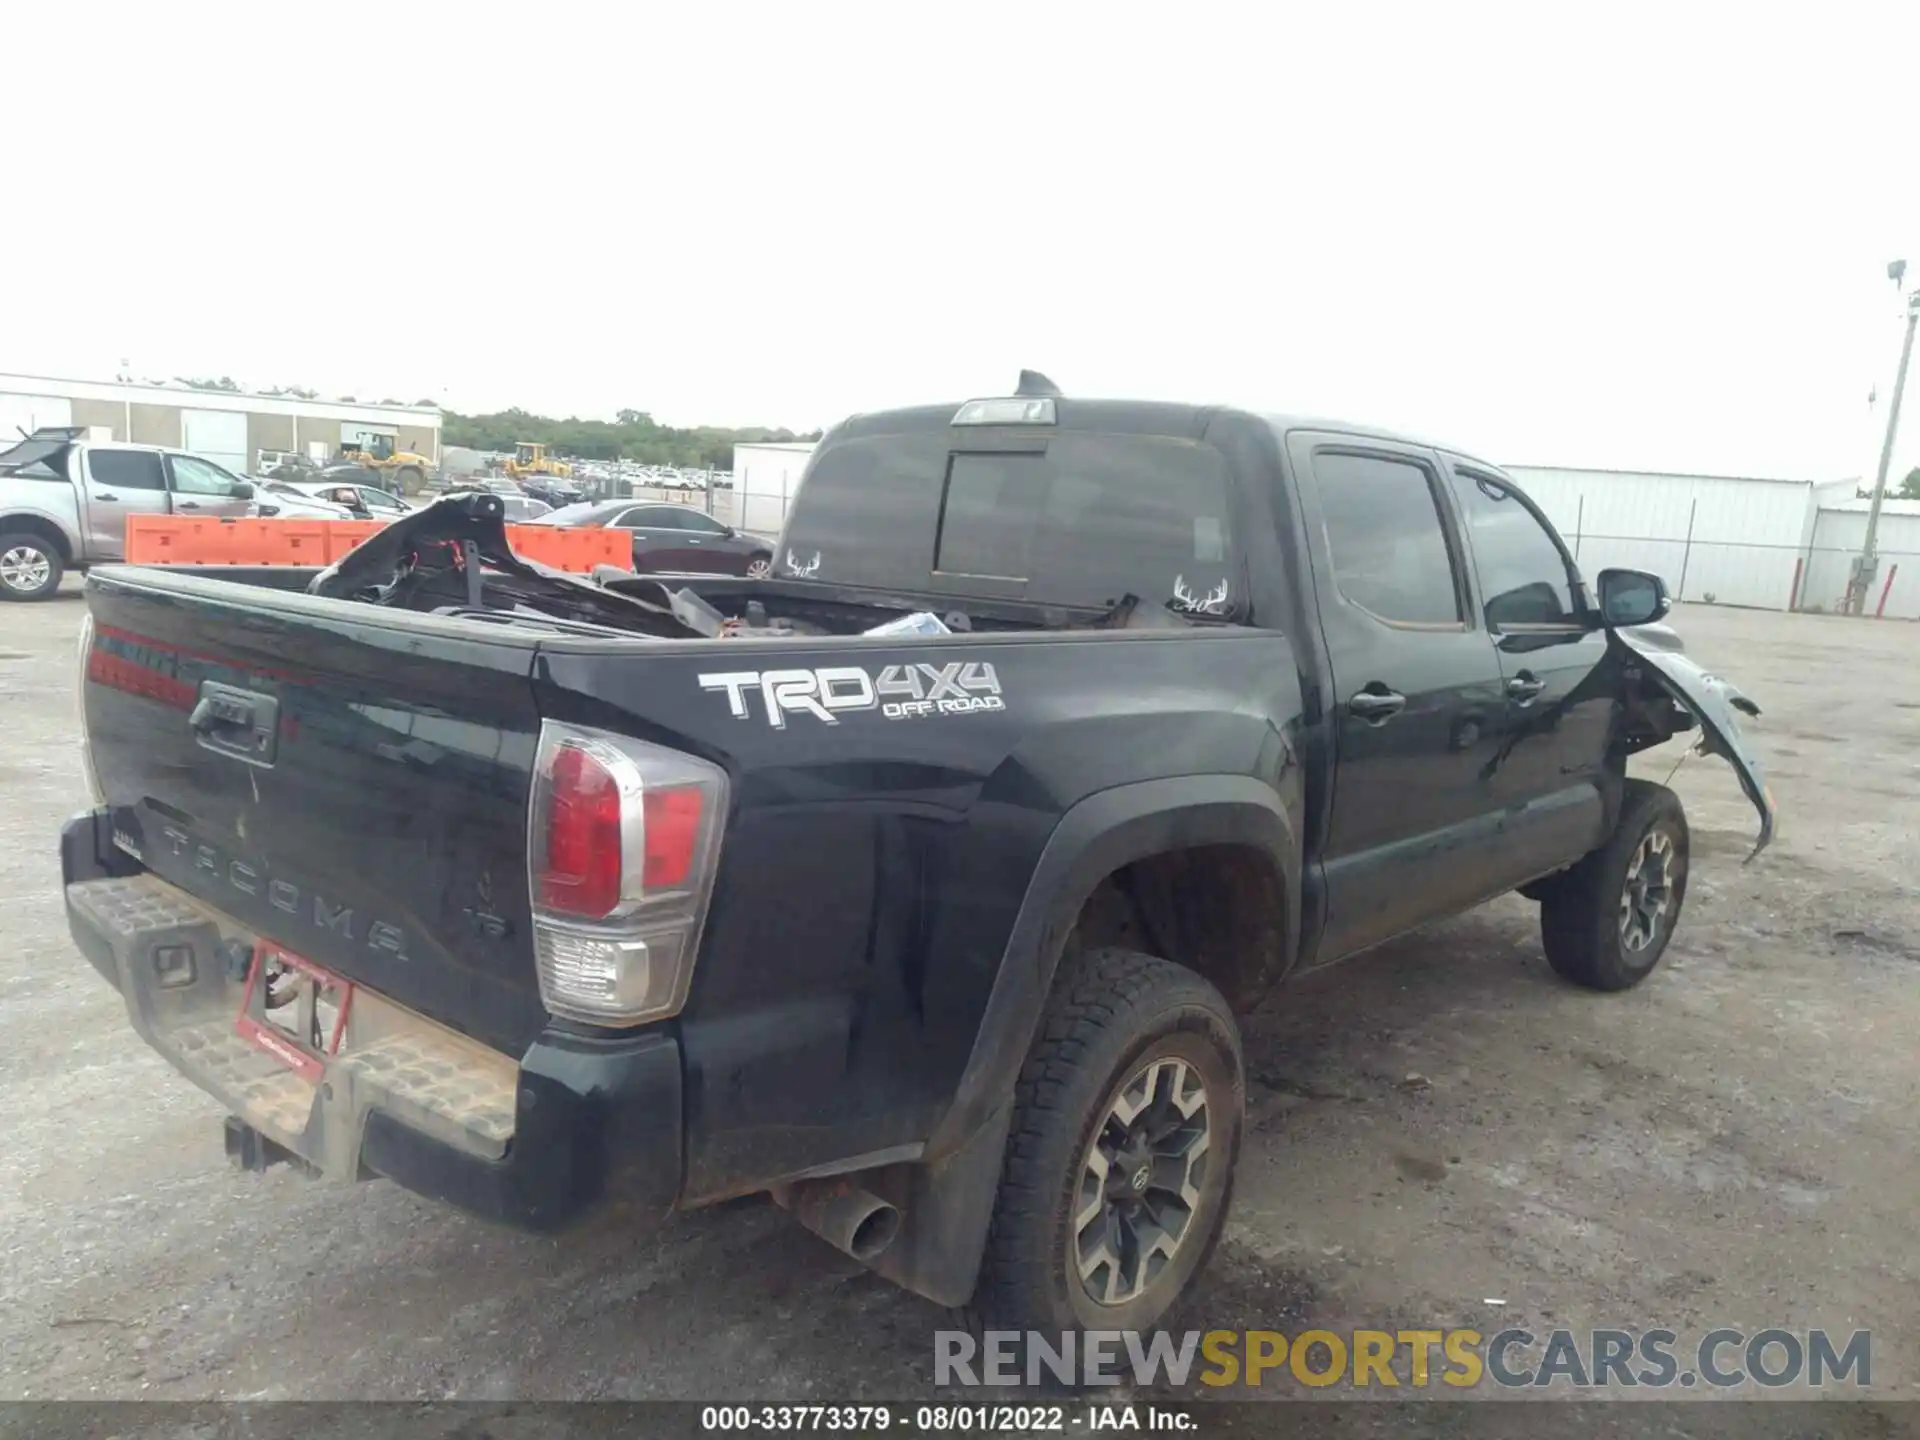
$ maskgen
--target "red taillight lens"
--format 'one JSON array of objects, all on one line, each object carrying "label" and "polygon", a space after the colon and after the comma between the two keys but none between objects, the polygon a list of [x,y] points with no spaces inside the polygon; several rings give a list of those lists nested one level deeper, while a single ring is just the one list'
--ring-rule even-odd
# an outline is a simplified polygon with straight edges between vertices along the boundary
[{"label": "red taillight lens", "polygon": [[544,868],[537,878],[539,904],[556,912],[590,918],[606,917],[620,905],[623,873],[621,796],[618,782],[605,765],[578,745],[565,745],[554,754],[549,779]]},{"label": "red taillight lens", "polygon": [[649,789],[643,794],[645,843],[643,882],[646,888],[676,888],[686,884],[693,865],[700,829],[703,795],[699,787],[691,786],[663,790]]},{"label": "red taillight lens", "polygon": [[677,1014],[685,1001],[714,881],[728,794],[726,771],[708,760],[626,736],[543,719],[528,812],[528,855],[535,961],[543,1000],[551,1013],[591,1024],[629,1026]]}]

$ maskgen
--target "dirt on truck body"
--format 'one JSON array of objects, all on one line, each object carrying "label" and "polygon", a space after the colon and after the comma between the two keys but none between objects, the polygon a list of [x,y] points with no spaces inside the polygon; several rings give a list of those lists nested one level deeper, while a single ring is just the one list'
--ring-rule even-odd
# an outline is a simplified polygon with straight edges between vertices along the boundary
[{"label": "dirt on truck body", "polygon": [[1772,797],[1737,717],[1753,704],[1679,651],[1656,576],[1605,570],[1590,585],[1541,513],[1499,469],[1446,449],[1366,430],[1191,406],[1069,399],[1033,376],[1015,396],[856,417],[830,433],[813,456],[768,579],[565,577],[511,555],[497,496],[453,496],[393,524],[325,573],[105,571],[89,576],[84,698],[97,806],[68,825],[61,847],[71,931],[151,1046],[231,1109],[234,1153],[254,1164],[288,1156],[343,1182],[374,1174],[498,1220],[545,1230],[617,1199],[635,1224],[759,1190],[881,1275],[1002,1329],[1147,1328],[1190,1286],[1225,1224],[1249,1088],[1237,1016],[1279,982],[1516,889],[1539,903],[1546,958],[1569,981],[1601,992],[1637,986],[1657,968],[1686,901],[1691,832],[1672,791],[1626,775],[1629,755],[1689,729],[1733,765],[1770,836]]}]

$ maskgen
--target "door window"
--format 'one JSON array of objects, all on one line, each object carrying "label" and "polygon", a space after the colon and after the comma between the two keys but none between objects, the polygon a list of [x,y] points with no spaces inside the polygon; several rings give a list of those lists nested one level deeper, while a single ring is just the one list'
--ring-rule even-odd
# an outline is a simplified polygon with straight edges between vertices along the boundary
[{"label": "door window", "polygon": [[88,452],[88,467],[95,487],[155,491],[164,490],[165,482],[161,458],[157,453],[130,450],[94,449]]},{"label": "door window", "polygon": [[197,457],[182,455],[169,456],[172,475],[173,489],[178,493],[231,498],[237,479],[221,468]]},{"label": "door window", "polygon": [[715,536],[726,533],[726,527],[699,512],[679,511],[675,514],[680,528],[697,534]]},{"label": "door window", "polygon": [[1313,459],[1337,588],[1346,599],[1387,623],[1456,626],[1462,622],[1458,585],[1437,496],[1428,468],[1412,460],[1374,455],[1322,452]]},{"label": "door window", "polygon": [[639,529],[678,529],[677,518],[674,512],[663,507],[638,507],[627,511],[612,523],[616,528]]},{"label": "door window", "polygon": [[1456,470],[1453,484],[1466,522],[1484,601],[1486,623],[1490,629],[1538,625],[1563,626],[1580,624],[1569,561],[1558,542],[1512,488],[1489,477]]}]

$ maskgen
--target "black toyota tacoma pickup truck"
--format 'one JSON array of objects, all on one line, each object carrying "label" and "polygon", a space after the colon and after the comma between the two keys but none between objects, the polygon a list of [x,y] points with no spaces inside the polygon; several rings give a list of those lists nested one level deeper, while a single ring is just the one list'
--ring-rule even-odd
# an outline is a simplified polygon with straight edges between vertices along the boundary
[{"label": "black toyota tacoma pickup truck", "polygon": [[1153,1324],[1202,1267],[1228,1210],[1246,1088],[1235,1016],[1284,979],[1515,889],[1539,902],[1546,959],[1572,983],[1612,991],[1644,980],[1668,944],[1687,890],[1688,828],[1675,794],[1625,775],[1628,755],[1688,729],[1735,766],[1769,836],[1773,805],[1733,712],[1753,705],[1682,655],[1655,576],[1603,571],[1591,591],[1544,516],[1498,468],[1444,448],[1356,428],[1214,408],[1069,399],[1031,376],[1014,396],[854,417],[817,447],[767,579],[564,576],[512,556],[493,496],[452,496],[389,527],[327,572],[107,568],[89,574],[81,672],[94,809],[69,823],[60,844],[71,932],[151,1046],[229,1109],[228,1151],[249,1167],[290,1159],[332,1180],[382,1177],[497,1220],[546,1230],[616,1199],[636,1223],[758,1191],[888,1278],[997,1327],[1133,1329]]}]

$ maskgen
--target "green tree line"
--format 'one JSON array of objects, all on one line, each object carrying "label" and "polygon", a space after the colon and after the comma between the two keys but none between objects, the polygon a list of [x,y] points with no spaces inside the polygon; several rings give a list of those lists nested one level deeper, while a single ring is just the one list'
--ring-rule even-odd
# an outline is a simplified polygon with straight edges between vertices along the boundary
[{"label": "green tree line", "polygon": [[559,457],[606,460],[624,459],[641,463],[696,468],[730,469],[734,444],[741,443],[818,440],[821,431],[797,433],[784,428],[673,427],[661,424],[644,412],[623,408],[613,421],[538,416],[516,408],[490,414],[468,415],[443,411],[442,445],[511,452],[518,442],[542,443]]},{"label": "green tree line", "polygon": [[[1897,484],[1890,477],[1886,491],[1887,497],[1901,499],[1920,499],[1920,467],[1915,467]],[[1856,491],[1857,497],[1863,499],[1870,499],[1872,495],[1872,487],[1863,486]]]}]

